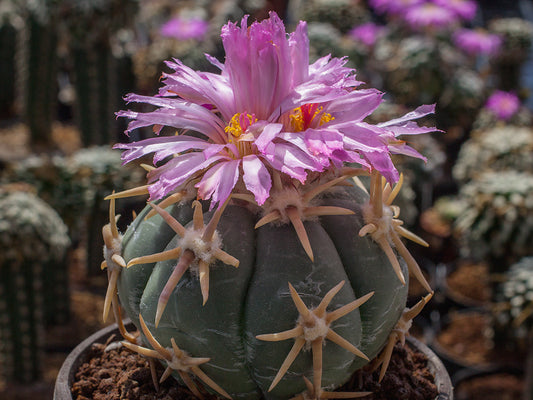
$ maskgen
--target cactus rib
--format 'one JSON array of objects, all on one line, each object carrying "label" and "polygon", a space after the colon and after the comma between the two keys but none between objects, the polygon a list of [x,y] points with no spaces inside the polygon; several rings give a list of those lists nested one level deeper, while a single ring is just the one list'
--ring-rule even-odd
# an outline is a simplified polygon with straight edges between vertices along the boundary
[{"label": "cactus rib", "polygon": [[331,329],[329,324],[354,310],[366,302],[373,295],[373,291],[334,311],[326,313],[326,308],[345,283],[345,281],[341,281],[326,294],[317,308],[313,310],[309,310],[293,286],[289,283],[291,297],[300,315],[296,327],[290,330],[278,333],[257,335],[257,339],[265,341],[278,341],[295,338],[294,344],[271,384],[269,392],[275,387],[286,373],[298,354],[305,347],[311,347],[313,355],[313,382],[314,392],[318,393],[321,389],[322,373],[322,347],[326,338],[358,356],[368,360],[366,355]]}]

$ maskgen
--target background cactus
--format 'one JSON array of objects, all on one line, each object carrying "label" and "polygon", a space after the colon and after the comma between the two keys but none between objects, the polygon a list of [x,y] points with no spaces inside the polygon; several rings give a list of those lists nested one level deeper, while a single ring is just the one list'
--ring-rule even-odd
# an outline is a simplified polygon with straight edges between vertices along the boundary
[{"label": "background cactus", "polygon": [[[24,182],[34,187],[39,196],[58,212],[69,228],[69,234],[74,244],[87,243],[92,248],[87,253],[86,262],[89,274],[99,274],[103,242],[101,236],[101,226],[107,221],[107,209],[100,199],[106,194],[114,190],[125,190],[138,185],[145,178],[142,169],[121,166],[120,153],[105,146],[81,149],[69,156],[61,156],[35,155],[15,164],[10,164],[3,174],[1,181],[7,183]],[[120,205],[125,206],[119,212],[130,212],[135,202],[129,201]]]},{"label": "background cactus", "polygon": [[509,170],[507,171],[488,171],[481,174],[474,180],[466,184],[460,189],[459,196],[464,208],[455,221],[455,227],[460,238],[462,255],[476,259],[483,259],[488,262],[493,271],[504,271],[514,262],[530,253],[530,244],[533,239],[533,177],[531,173]]},{"label": "background cactus", "polygon": [[65,257],[69,242],[66,227],[56,212],[45,203],[30,193],[17,191],[1,191],[0,196],[0,244],[2,251],[0,257],[0,315],[2,319],[0,326],[0,361],[4,378],[21,382],[32,382],[40,377],[42,370],[42,352],[44,323],[64,322],[69,312],[69,299],[68,282]]},{"label": "background cactus", "polygon": [[509,125],[498,125],[491,129],[480,131],[473,131],[469,139],[463,144],[459,153],[458,158],[453,168],[453,176],[460,184],[468,182],[475,178],[479,175],[490,170],[497,171],[505,171],[512,170],[526,172],[530,173],[533,172],[533,161],[530,154],[533,150],[533,130],[528,127],[524,127]]},{"label": "background cactus", "polygon": [[51,145],[52,122],[55,120],[57,100],[57,73],[59,62],[57,47],[58,42],[57,21],[57,13],[51,1],[44,1],[40,2],[25,2],[19,5],[19,11],[25,25],[19,31],[16,50],[16,74],[17,102],[18,112],[30,130],[32,146],[39,152]]},{"label": "background cactus", "polygon": [[65,44],[69,47],[67,63],[71,72],[70,78],[75,89],[74,113],[84,146],[109,144],[121,140],[120,135],[124,128],[115,118],[114,114],[123,93],[132,90],[134,81],[131,59],[132,46],[121,38],[133,35],[132,30],[133,17],[137,6],[137,1],[114,0],[107,2],[99,1],[89,2],[81,0],[62,0],[61,4],[61,28],[64,35]]},{"label": "background cactus", "polygon": [[507,339],[518,344],[521,348],[525,348],[527,342],[527,338],[533,326],[533,320],[531,317],[533,313],[533,256],[529,256],[521,259],[510,267],[506,273],[503,280],[498,286],[494,299],[496,304],[494,316],[495,328],[500,334],[504,334]]}]

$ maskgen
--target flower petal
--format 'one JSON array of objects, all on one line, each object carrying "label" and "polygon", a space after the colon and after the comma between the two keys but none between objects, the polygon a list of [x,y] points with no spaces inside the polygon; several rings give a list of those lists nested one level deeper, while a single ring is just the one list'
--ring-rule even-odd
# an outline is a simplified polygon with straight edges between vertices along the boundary
[{"label": "flower petal", "polygon": [[226,160],[218,163],[207,170],[200,182],[196,185],[199,197],[205,200],[211,199],[210,208],[211,210],[218,202],[223,203],[230,195],[239,177],[239,167],[241,163],[241,160]]},{"label": "flower petal", "polygon": [[265,202],[269,195],[272,184],[270,173],[262,161],[256,155],[251,155],[243,158],[242,164],[244,173],[243,178],[246,188],[253,193],[258,204],[261,205]]}]

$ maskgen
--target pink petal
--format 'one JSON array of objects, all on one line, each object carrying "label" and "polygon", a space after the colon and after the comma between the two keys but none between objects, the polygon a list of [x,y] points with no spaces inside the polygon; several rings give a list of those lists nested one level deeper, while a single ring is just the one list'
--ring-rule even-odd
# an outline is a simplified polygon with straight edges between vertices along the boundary
[{"label": "pink petal", "polygon": [[261,205],[265,202],[268,197],[272,185],[270,172],[268,170],[261,160],[257,156],[251,155],[243,158],[242,164],[244,173],[243,178],[246,188],[253,193],[258,204]]},{"label": "pink petal", "polygon": [[239,177],[239,167],[241,163],[241,160],[230,160],[228,161],[222,161],[208,169],[200,181],[196,186],[198,189],[198,193],[199,197],[205,200],[211,199],[210,209],[212,209],[218,202],[223,203],[230,195]]}]

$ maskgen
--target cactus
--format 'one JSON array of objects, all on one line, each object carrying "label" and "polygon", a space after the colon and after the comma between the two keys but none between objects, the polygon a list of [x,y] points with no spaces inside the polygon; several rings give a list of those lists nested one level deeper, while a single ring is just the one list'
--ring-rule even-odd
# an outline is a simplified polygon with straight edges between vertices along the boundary
[{"label": "cactus", "polygon": [[[435,130],[412,122],[433,112],[433,106],[422,106],[402,117],[373,126],[362,122],[382,100],[375,90],[353,90],[353,71],[343,67],[343,60],[324,58],[308,66],[309,45],[302,22],[288,39],[278,15],[272,12],[269,19],[247,27],[247,19],[223,27],[222,36],[226,53],[226,65],[210,59],[224,71],[222,75],[198,73],[178,62],[167,64],[176,71],[168,76],[160,92],[171,95],[152,98],[130,94],[127,101],[153,103],[163,108],[147,113],[120,111],[118,116],[131,118],[129,130],[152,125],[158,133],[163,122],[187,129],[174,136],[164,136],[114,146],[124,150],[123,159],[127,162],[155,151],[154,166],[149,169],[147,185],[110,195],[109,222],[102,230],[105,244],[102,268],[107,270],[109,282],[103,312],[105,320],[111,309],[119,321],[118,301],[142,334],[141,343],[124,342],[125,346],[145,356],[161,360],[166,367],[162,380],[172,375],[198,395],[203,391],[194,384],[195,379],[220,396],[242,399],[287,399],[306,391],[319,398],[327,396],[360,397],[366,392],[327,394],[323,390],[339,388],[354,372],[385,351],[378,361],[385,372],[393,342],[403,341],[409,321],[432,296],[427,296],[413,310],[405,311],[409,274],[417,278],[428,292],[432,290],[401,238],[428,245],[403,227],[394,203],[402,184],[389,153],[418,154],[392,137],[407,132],[417,134]],[[118,198],[150,194],[150,202],[122,234],[118,231],[114,205]],[[346,118],[369,135],[355,151],[345,124]],[[273,95],[247,98],[259,72]],[[289,100],[299,89],[318,87],[320,93],[312,94],[313,102]],[[338,140],[313,134],[327,128]],[[355,114],[343,101],[364,107]],[[367,188],[357,176],[371,175]],[[338,157],[361,163],[346,166]],[[315,74],[314,68],[326,68],[327,72]],[[284,112],[277,108],[294,101]]]},{"label": "cactus", "polygon": [[533,28],[533,24],[525,19],[517,18],[501,18],[493,20],[489,24],[489,30],[494,33],[499,35],[503,40],[500,52],[493,60],[494,67],[497,77],[499,78],[498,87],[503,90],[520,90],[520,73],[522,65],[527,59],[532,42]]},{"label": "cactus", "polygon": [[21,11],[21,15],[24,21],[24,26],[19,32],[16,55],[17,103],[18,110],[30,130],[32,146],[39,152],[51,145],[51,139],[52,123],[55,119],[57,99],[57,73],[59,58],[57,52],[58,33],[56,27],[56,12],[50,0],[40,2],[27,2]]},{"label": "cactus", "polygon": [[15,6],[13,2],[5,0],[3,7],[0,10],[0,85],[3,89],[0,92],[0,119],[11,119],[15,114],[15,78],[16,74],[15,61],[17,35],[20,28],[23,24],[20,15],[17,14]]},{"label": "cactus", "polygon": [[[82,0],[61,0],[61,26],[66,35],[72,67],[72,79],[76,93],[75,114],[77,125],[81,132],[81,138],[84,146],[109,144],[118,141],[121,127],[114,118],[114,111],[119,103],[124,90],[131,90],[133,75],[128,45],[120,40],[120,35],[128,37],[128,31],[131,27],[134,13],[136,9],[136,1],[115,0],[107,2],[98,1],[90,2]],[[120,86],[125,84],[123,77],[130,78],[129,86]]]},{"label": "cactus", "polygon": [[500,171],[515,170],[524,172],[533,173],[533,161],[530,154],[533,150],[533,130],[528,127],[524,127],[509,125],[499,125],[487,130],[481,131],[474,131],[471,136],[463,145],[459,153],[458,158],[453,168],[453,177],[460,183],[466,183],[483,173],[489,170]]},{"label": "cactus", "polygon": [[330,24],[335,27],[341,34],[345,34],[354,26],[370,19],[370,13],[360,2],[351,0],[336,0],[332,1],[320,0],[312,0],[298,3],[301,9],[297,10],[300,18],[309,22],[317,22]]},{"label": "cactus", "polygon": [[[91,249],[87,254],[86,262],[88,273],[92,275],[99,274],[101,248],[103,244],[100,233],[101,225],[105,223],[107,213],[106,208],[99,199],[105,194],[113,190],[125,190],[138,185],[143,180],[143,173],[138,169],[121,167],[120,153],[105,146],[82,149],[69,156],[61,156],[35,155],[9,166],[2,178],[2,182],[24,182],[33,186],[40,197],[58,212],[68,227],[71,238],[74,243],[87,242]],[[80,236],[80,232],[87,236]]]},{"label": "cactus", "polygon": [[530,253],[530,244],[533,239],[533,174],[510,170],[496,172],[490,171],[484,172],[474,180],[464,185],[461,189],[459,195],[464,208],[459,214],[455,223],[455,228],[461,240],[461,251],[464,256],[476,259],[485,259],[494,272],[503,272],[513,263]]},{"label": "cactus", "polygon": [[533,313],[533,257],[529,256],[521,259],[510,267],[505,276],[505,280],[498,285],[495,295],[495,304],[496,302],[494,317],[496,328],[502,332],[512,335],[509,339],[523,343],[527,337],[533,326],[533,321],[532,317]]},{"label": "cactus", "polygon": [[65,258],[66,250],[69,244],[66,228],[57,213],[41,200],[29,193],[16,191],[1,191],[0,196],[0,244],[2,251],[0,258],[0,315],[2,319],[0,326],[0,361],[4,378],[21,382],[32,382],[40,377],[42,366],[42,343],[45,322],[58,322],[57,318],[65,318],[69,312],[69,298]]}]

